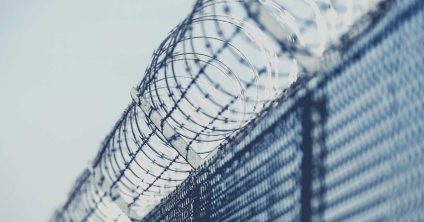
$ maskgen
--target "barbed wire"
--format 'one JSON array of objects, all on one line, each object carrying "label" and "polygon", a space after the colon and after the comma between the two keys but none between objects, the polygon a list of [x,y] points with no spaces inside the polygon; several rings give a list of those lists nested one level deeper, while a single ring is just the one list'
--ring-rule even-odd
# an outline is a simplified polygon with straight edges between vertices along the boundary
[{"label": "barbed wire", "polygon": [[128,221],[141,218],[165,196],[172,191],[196,168],[211,156],[237,132],[250,122],[301,75],[313,71],[329,44],[348,28],[367,6],[371,1],[287,0],[197,0],[190,15],[169,34],[153,54],[151,63],[145,72],[144,78],[131,93],[133,100],[104,142],[100,151],[90,166],[77,181],[66,203],[54,216],[52,221]]}]

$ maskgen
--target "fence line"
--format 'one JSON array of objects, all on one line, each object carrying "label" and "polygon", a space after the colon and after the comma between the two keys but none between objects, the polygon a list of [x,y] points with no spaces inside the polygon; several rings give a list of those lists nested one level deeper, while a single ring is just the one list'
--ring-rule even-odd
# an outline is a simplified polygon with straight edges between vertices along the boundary
[{"label": "fence line", "polygon": [[[78,180],[64,206],[54,216],[53,221],[93,221],[116,220],[121,221],[140,220],[166,196],[188,177],[191,172],[236,138],[241,133],[246,132],[246,127],[258,121],[267,110],[279,103],[286,89],[299,78],[309,78],[308,74],[331,67],[337,57],[330,53],[339,51],[341,45],[346,46],[355,36],[342,40],[337,49],[330,48],[330,42],[337,39],[341,32],[350,26],[352,20],[361,15],[359,4],[353,1],[324,1],[298,1],[282,0],[274,1],[215,1],[197,0],[190,15],[169,34],[154,53],[150,65],[146,70],[144,78],[130,94],[133,100],[104,142],[92,165]],[[357,27],[368,28],[385,9],[378,8],[377,12],[370,12]],[[308,196],[303,189],[301,196]],[[308,166],[303,173],[310,171]],[[328,47],[331,51],[326,53]]]}]

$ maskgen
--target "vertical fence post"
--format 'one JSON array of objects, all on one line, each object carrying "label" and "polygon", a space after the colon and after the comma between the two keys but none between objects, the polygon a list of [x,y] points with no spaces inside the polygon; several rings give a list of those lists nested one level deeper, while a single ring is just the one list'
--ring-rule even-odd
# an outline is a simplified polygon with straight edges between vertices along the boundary
[{"label": "vertical fence post", "polygon": [[325,122],[326,116],[325,100],[322,98],[317,98],[311,93],[307,93],[305,97],[300,102],[300,106],[303,107],[302,122],[303,131],[301,149],[303,153],[303,156],[301,168],[302,175],[301,208],[301,221],[305,222],[316,221],[323,221],[322,215],[323,203],[323,198],[325,191],[325,187],[323,181],[325,176],[324,159],[325,161],[324,134],[323,126]]}]

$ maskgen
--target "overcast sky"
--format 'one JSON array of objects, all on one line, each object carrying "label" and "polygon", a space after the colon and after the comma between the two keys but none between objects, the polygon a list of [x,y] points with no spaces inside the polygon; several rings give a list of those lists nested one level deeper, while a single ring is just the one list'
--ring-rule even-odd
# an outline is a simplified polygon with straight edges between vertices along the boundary
[{"label": "overcast sky", "polygon": [[65,202],[69,191],[75,180],[94,157],[101,143],[130,101],[130,89],[140,81],[153,51],[170,30],[188,14],[193,4],[193,0],[74,0],[70,1],[46,0],[0,0],[0,175],[0,222],[28,221],[39,222],[49,220],[55,209]]}]

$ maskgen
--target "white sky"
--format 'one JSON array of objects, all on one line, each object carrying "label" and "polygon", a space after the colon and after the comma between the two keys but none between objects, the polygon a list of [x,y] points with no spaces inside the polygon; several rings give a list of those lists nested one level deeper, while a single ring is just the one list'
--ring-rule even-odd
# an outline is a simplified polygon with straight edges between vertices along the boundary
[{"label": "white sky", "polygon": [[0,0],[0,221],[29,221],[38,222],[50,220],[53,210],[63,204],[75,180],[95,155],[101,143],[130,101],[130,89],[140,81],[151,57],[152,52],[171,29],[187,15],[192,8],[193,0],[74,0],[70,1],[46,0]]}]

